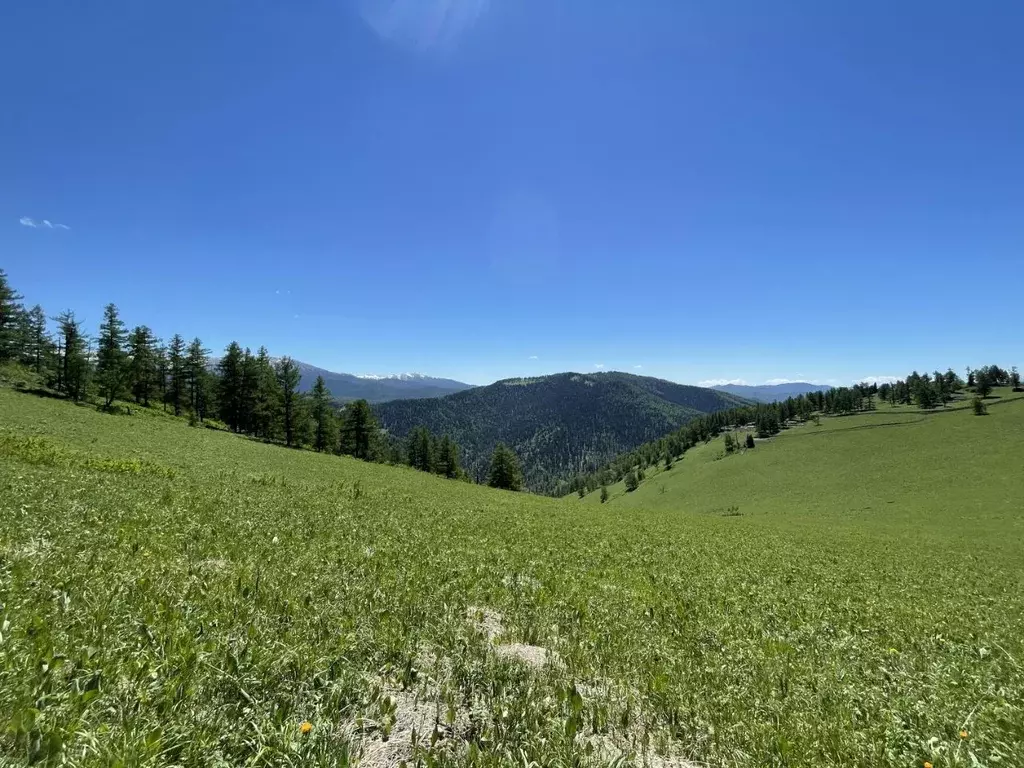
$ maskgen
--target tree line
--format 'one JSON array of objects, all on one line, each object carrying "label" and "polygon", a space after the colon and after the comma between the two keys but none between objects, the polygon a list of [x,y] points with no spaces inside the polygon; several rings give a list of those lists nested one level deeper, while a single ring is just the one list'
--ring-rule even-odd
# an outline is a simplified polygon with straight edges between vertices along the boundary
[{"label": "tree line", "polygon": [[[395,439],[382,430],[367,400],[357,400],[338,406],[320,375],[309,392],[300,392],[301,371],[291,357],[272,358],[264,346],[255,353],[233,341],[215,363],[199,337],[187,342],[179,333],[164,344],[145,324],[128,329],[114,303],[106,306],[95,338],[91,337],[70,309],[49,319],[40,305],[26,308],[0,268],[0,366],[16,365],[25,385],[55,392],[75,402],[96,398],[104,411],[120,410],[123,400],[145,409],[157,405],[197,426],[206,424],[286,446],[350,456],[365,461],[403,465],[453,479],[470,480],[460,461],[460,447],[448,435],[438,436],[419,426],[404,440]],[[491,486],[516,490],[522,489],[522,474],[516,454],[502,444],[495,449],[487,481]],[[52,334],[48,320],[55,324]]]},{"label": "tree line", "polygon": [[[772,403],[755,403],[710,413],[694,419],[679,429],[661,438],[644,444],[600,466],[578,474],[558,488],[555,495],[577,494],[581,496],[601,488],[603,501],[608,499],[607,486],[624,480],[628,492],[635,490],[645,478],[645,469],[662,464],[667,470],[692,447],[707,443],[726,431],[725,452],[755,448],[754,435],[762,439],[772,437],[791,424],[806,422],[822,415],[843,415],[875,410],[879,403],[888,403],[891,407],[915,405],[923,409],[943,408],[965,389],[974,393],[975,401],[972,405],[977,414],[985,413],[983,398],[988,397],[994,387],[1011,387],[1016,392],[1022,391],[1020,376],[1015,366],[1007,370],[991,364],[974,370],[968,368],[966,381],[952,370],[921,374],[915,371],[903,379],[884,383],[868,382],[809,393]],[[742,443],[731,435],[733,429],[750,430]]]}]

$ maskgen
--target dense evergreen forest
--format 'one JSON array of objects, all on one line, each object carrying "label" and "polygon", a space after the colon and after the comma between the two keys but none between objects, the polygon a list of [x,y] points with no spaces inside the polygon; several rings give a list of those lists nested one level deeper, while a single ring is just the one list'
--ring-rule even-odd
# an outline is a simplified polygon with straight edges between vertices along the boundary
[{"label": "dense evergreen forest", "polygon": [[1009,387],[1021,392],[1021,378],[1015,366],[1008,371],[993,364],[973,370],[968,367],[966,382],[952,370],[921,374],[915,371],[905,378],[889,383],[866,383],[811,392],[777,402],[750,404],[710,413],[694,419],[678,430],[622,454],[593,471],[582,472],[558,488],[558,494],[578,493],[582,495],[600,488],[603,500],[607,497],[606,486],[625,480],[627,490],[634,490],[644,479],[646,469],[662,463],[668,468],[694,446],[709,442],[724,432],[726,453],[741,448],[731,430],[746,430],[745,447],[754,448],[754,437],[769,438],[795,423],[805,422],[823,415],[843,415],[875,410],[882,403],[895,407],[915,405],[923,409],[944,408],[959,393],[966,389],[974,393],[973,409],[980,414],[984,412],[984,399],[996,386]]},{"label": "dense evergreen forest", "polygon": [[[28,309],[0,269],[0,376],[22,388],[62,396],[77,402],[96,399],[102,410],[130,413],[131,407],[159,407],[198,426],[220,427],[269,442],[350,456],[367,461],[401,464],[454,479],[470,480],[460,463],[460,447],[447,436],[436,435],[420,425],[400,441],[383,433],[367,400],[359,398],[340,407],[332,397],[322,376],[318,376],[310,392],[300,392],[300,368],[290,357],[272,359],[264,346],[255,353],[232,341],[214,366],[200,338],[189,341],[177,334],[164,343],[145,324],[128,329],[114,304],[107,304],[95,338],[89,334],[70,309],[50,319],[39,304]],[[498,487],[519,490],[523,485],[516,455],[503,446],[490,457],[489,471],[478,479]]]},{"label": "dense evergreen forest", "polygon": [[498,442],[507,444],[523,460],[525,487],[540,493],[558,493],[574,474],[596,468],[619,454],[661,436],[706,413],[745,404],[743,399],[718,391],[618,372],[588,374],[566,373],[523,379],[511,379],[435,399],[393,401],[373,406],[385,430],[402,439],[422,424],[437,433],[450,435],[462,448],[465,466],[474,479],[482,480],[489,470],[489,458]]}]

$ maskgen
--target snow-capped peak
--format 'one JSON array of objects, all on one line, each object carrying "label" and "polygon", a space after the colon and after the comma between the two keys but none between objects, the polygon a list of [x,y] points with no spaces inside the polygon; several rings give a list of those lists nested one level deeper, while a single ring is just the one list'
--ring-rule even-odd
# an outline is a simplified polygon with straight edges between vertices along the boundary
[{"label": "snow-capped peak", "polygon": [[383,375],[369,374],[358,375],[357,378],[371,380],[394,380],[405,381],[426,379],[430,377],[423,374],[411,372],[399,373]]}]

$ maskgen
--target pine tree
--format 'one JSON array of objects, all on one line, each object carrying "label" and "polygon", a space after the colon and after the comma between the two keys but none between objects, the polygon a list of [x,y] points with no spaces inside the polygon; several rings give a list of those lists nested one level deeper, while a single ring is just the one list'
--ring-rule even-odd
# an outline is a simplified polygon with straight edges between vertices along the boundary
[{"label": "pine tree", "polygon": [[498,443],[492,453],[490,469],[488,480],[488,485],[492,487],[515,491],[522,490],[522,473],[518,458],[512,450],[503,443]]},{"label": "pine tree", "polygon": [[1021,377],[1016,366],[1013,366],[1010,371],[1009,376],[1009,384],[1015,392],[1021,391]]},{"label": "pine tree", "polygon": [[200,422],[204,421],[208,411],[210,390],[209,381],[208,360],[209,350],[204,348],[200,339],[196,336],[189,345],[185,366],[188,391],[189,407]]},{"label": "pine tree", "polygon": [[276,378],[279,388],[283,423],[286,445],[290,447],[295,441],[296,414],[299,397],[298,388],[301,376],[298,367],[290,357],[285,356],[278,361],[276,368]]},{"label": "pine tree", "polygon": [[120,318],[116,305],[109,303],[104,310],[104,316],[99,329],[96,365],[96,377],[100,392],[104,400],[104,407],[109,408],[115,399],[123,395],[127,369],[127,356],[125,350],[126,329]]},{"label": "pine tree", "polygon": [[154,393],[158,371],[155,348],[156,342],[151,330],[146,326],[142,325],[133,329],[128,337],[129,379],[130,390],[136,402],[149,408],[150,398]]},{"label": "pine tree", "polygon": [[244,357],[240,345],[233,340],[228,346],[218,365],[220,374],[219,385],[219,397],[220,417],[232,431],[238,432],[242,430],[244,415],[244,388],[245,384]]},{"label": "pine tree", "polygon": [[602,504],[608,501],[609,497],[609,493],[606,486],[602,485],[600,493],[600,501]]},{"label": "pine tree", "polygon": [[376,419],[366,399],[359,399],[347,404],[341,418],[340,439],[340,453],[364,460],[372,460],[374,456],[375,442],[378,430]]},{"label": "pine tree", "polygon": [[16,359],[20,354],[18,333],[19,319],[24,311],[19,302],[23,297],[10,286],[6,273],[0,268],[0,363]]},{"label": "pine tree", "polygon": [[181,415],[186,393],[186,346],[183,337],[179,334],[174,334],[168,346],[168,386],[167,397],[173,408],[175,417]]},{"label": "pine tree", "polygon": [[318,376],[311,393],[311,406],[314,429],[313,443],[315,450],[322,452],[328,449],[331,441],[330,436],[333,432],[332,425],[331,397],[322,376]]},{"label": "pine tree", "polygon": [[73,400],[81,400],[86,398],[89,374],[89,364],[86,351],[87,347],[86,338],[81,329],[81,325],[72,311],[66,310],[55,318],[59,328],[57,389]]},{"label": "pine tree", "polygon": [[735,448],[735,442],[733,436],[730,432],[726,432],[724,439],[724,446],[726,454],[730,454],[734,452]]}]

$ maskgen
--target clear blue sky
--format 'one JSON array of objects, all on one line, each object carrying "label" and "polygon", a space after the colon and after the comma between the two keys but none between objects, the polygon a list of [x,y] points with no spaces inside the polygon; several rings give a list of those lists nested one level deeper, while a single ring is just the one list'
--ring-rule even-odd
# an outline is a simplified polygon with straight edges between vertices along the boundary
[{"label": "clear blue sky", "polygon": [[951,365],[1024,364],[1021,318],[1024,262],[1024,5],[1019,2],[675,0],[241,0],[154,2],[131,0],[5,0],[0,14],[0,262],[17,288],[51,312],[73,307],[94,331],[104,303],[116,302],[128,324],[146,323],[165,338],[177,331],[219,349],[232,339],[336,370],[364,373],[414,370],[481,383],[505,376],[604,368],[641,372],[681,381],[799,379],[841,381]]}]

